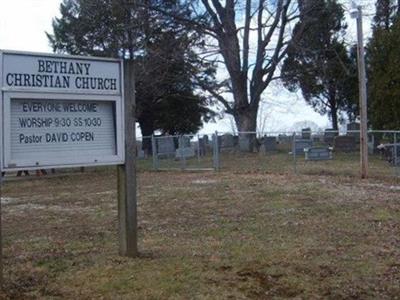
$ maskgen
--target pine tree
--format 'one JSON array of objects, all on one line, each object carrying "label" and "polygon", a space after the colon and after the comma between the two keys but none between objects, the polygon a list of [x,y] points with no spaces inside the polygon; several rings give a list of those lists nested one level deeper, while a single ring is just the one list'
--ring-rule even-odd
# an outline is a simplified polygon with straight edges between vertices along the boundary
[{"label": "pine tree", "polygon": [[305,101],[321,114],[328,114],[332,122],[332,128],[338,130],[338,115],[340,111],[351,111],[354,94],[349,92],[356,83],[356,74],[354,64],[350,57],[343,40],[342,36],[346,28],[343,8],[334,0],[311,0],[304,3],[301,9],[307,12],[302,19],[296,26],[294,30],[304,29],[304,36],[293,43],[288,52],[288,56],[284,62],[282,70],[282,77],[285,85],[289,90],[294,91],[301,89]]},{"label": "pine tree", "polygon": [[368,83],[368,107],[369,121],[374,129],[385,130],[397,130],[400,126],[400,77],[398,73],[400,66],[400,21],[398,17],[400,8],[398,0],[377,0],[376,5],[376,14],[374,18],[373,30],[373,34],[368,44],[367,49]]},{"label": "pine tree", "polygon": [[378,28],[374,31],[373,37],[368,45],[369,77],[369,119],[374,129],[387,130],[397,130],[400,126],[400,76],[399,72],[400,64],[400,22],[397,21],[388,28],[390,29]]},{"label": "pine tree", "polygon": [[377,0],[376,5],[376,13],[373,19],[373,28],[376,29],[380,28],[381,29],[388,30],[398,16],[400,12],[399,0]]},{"label": "pine tree", "polygon": [[[191,13],[179,5],[179,1],[173,0],[147,0],[135,1],[113,0],[64,0],[60,7],[61,17],[53,19],[53,34],[48,34],[49,41],[55,51],[69,54],[113,57],[127,59],[134,59],[136,63],[136,82],[137,116],[143,135],[151,135],[156,130],[173,134],[194,133],[202,126],[202,120],[208,120],[213,114],[207,107],[206,99],[195,92],[196,87],[192,82],[192,77],[206,73],[205,77],[212,81],[214,74],[213,65],[203,64],[192,49],[196,46],[200,47],[202,39],[199,34],[183,30],[182,26],[175,22],[173,18],[149,8],[155,6],[176,16],[180,15],[185,16]],[[178,113],[171,110],[185,110],[185,118],[177,118]]]}]

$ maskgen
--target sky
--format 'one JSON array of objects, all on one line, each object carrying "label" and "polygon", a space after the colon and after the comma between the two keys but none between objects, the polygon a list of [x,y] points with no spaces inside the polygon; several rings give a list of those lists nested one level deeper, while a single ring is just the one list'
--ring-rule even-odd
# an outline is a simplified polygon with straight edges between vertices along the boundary
[{"label": "sky", "polygon": [[52,30],[51,24],[53,18],[59,14],[59,10],[60,0],[0,0],[0,49],[29,51],[36,52],[51,52],[45,33],[46,31],[51,32]]},{"label": "sky", "polygon": [[[48,53],[52,51],[47,39],[45,32],[52,33],[52,19],[59,15],[59,7],[62,0],[0,0],[0,49],[9,50],[16,50]],[[327,116],[321,116],[305,103],[300,94],[288,93],[278,82],[268,89],[265,94],[265,99],[261,107],[262,113],[259,117],[263,126],[258,126],[264,131],[274,131],[297,130],[295,125],[302,121],[308,121],[316,123],[319,127],[324,128],[329,127],[329,121]],[[228,116],[213,123],[205,124],[200,133],[210,133],[215,131],[224,132],[228,132],[234,129],[232,118]],[[367,13],[367,21],[364,27],[364,32],[367,37],[370,33],[370,29],[369,21],[372,15],[371,11],[373,7],[374,0],[360,0],[359,4],[362,4],[369,13]],[[348,18],[347,22],[349,25],[349,39],[355,41],[355,21]]]}]

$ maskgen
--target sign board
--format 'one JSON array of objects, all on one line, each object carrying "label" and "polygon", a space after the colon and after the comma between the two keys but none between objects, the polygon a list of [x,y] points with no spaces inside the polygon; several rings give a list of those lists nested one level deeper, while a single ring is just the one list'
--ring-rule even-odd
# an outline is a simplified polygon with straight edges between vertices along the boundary
[{"label": "sign board", "polygon": [[105,165],[120,164],[124,163],[124,121],[122,61],[109,59],[2,51],[0,55],[0,85],[1,89],[0,100],[1,128],[0,132],[1,154],[1,170],[41,169],[48,168]]}]

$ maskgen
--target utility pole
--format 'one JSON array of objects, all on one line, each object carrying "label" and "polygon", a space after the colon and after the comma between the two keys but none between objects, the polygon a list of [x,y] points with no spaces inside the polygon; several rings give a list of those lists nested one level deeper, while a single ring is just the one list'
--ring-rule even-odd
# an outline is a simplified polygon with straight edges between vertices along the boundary
[{"label": "utility pole", "polygon": [[[2,234],[2,218],[1,203],[2,185],[3,178],[3,173],[1,173],[0,176],[0,291],[3,287],[3,251]],[[1,148],[0,150],[1,152]],[[2,171],[1,169],[0,171]]]},{"label": "utility pole", "polygon": [[365,61],[363,39],[362,16],[362,10],[361,6],[355,6],[353,1],[352,3],[352,8],[350,12],[351,17],[356,19],[357,23],[357,42],[358,40],[357,49],[358,75],[359,81],[359,91],[360,113],[360,152],[361,174],[361,178],[368,178],[368,149],[367,138],[368,140],[367,131],[367,99],[366,80]]}]

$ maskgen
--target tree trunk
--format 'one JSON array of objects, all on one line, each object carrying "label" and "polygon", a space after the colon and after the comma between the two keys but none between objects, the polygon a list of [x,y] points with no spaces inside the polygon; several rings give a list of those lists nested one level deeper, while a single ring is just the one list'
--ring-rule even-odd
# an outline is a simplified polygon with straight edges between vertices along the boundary
[{"label": "tree trunk", "polygon": [[154,128],[152,122],[147,122],[141,118],[138,119],[138,120],[141,130],[143,138],[142,143],[142,149],[147,155],[151,155],[152,151],[152,145],[151,134],[152,136],[154,132]]},{"label": "tree trunk", "polygon": [[256,137],[257,115],[257,107],[247,106],[246,108],[236,112],[234,116],[236,124],[238,129],[239,135],[239,147],[240,151],[247,152],[253,152],[256,147]]},{"label": "tree trunk", "polygon": [[331,115],[332,127],[334,130],[338,130],[338,122],[337,109],[336,107],[332,107],[331,110]]},{"label": "tree trunk", "polygon": [[332,128],[337,131],[338,129],[338,118],[337,113],[338,113],[336,97],[336,90],[334,86],[335,85],[331,85],[329,89],[329,96],[328,100],[330,111],[330,115],[332,124]]}]

